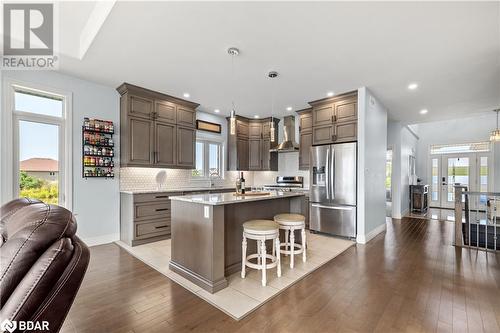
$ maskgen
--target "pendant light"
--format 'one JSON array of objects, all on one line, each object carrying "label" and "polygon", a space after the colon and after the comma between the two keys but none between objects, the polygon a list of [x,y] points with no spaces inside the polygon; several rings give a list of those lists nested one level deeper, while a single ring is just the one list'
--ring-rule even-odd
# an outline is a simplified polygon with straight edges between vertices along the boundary
[{"label": "pendant light", "polygon": [[235,48],[236,47],[232,47],[227,50],[227,51],[230,56],[231,54],[231,64],[232,86],[233,91],[232,96],[232,104],[230,114],[230,135],[235,135],[236,133],[236,110],[234,100],[234,89],[235,85],[234,68],[234,57],[238,55],[239,55],[239,49]]},{"label": "pendant light", "polygon": [[[272,92],[272,105],[271,112],[270,131],[270,140],[271,142],[275,142],[276,141],[275,132],[274,112],[274,85],[273,83]],[[271,79],[273,79],[277,77],[278,75],[279,74],[275,71],[271,71],[268,73],[268,77]]]},{"label": "pendant light", "polygon": [[490,141],[493,142],[500,142],[500,132],[499,121],[499,117],[500,109],[497,109],[493,111],[496,112],[496,129],[491,132],[490,137]]}]

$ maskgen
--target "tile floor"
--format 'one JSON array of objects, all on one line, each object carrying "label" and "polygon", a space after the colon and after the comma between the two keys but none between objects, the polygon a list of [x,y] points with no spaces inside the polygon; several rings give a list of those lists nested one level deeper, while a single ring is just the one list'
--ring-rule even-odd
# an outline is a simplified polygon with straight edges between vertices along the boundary
[{"label": "tile floor", "polygon": [[262,286],[260,272],[252,269],[247,269],[247,277],[242,279],[239,272],[228,277],[228,287],[214,294],[209,293],[181,276],[170,270],[168,266],[171,252],[170,240],[166,240],[138,246],[131,247],[120,241],[116,243],[137,258],[174,281],[235,319],[239,320],[287,288],[340,254],[356,243],[348,240],[322,235],[308,233],[308,245],[307,260],[304,264],[300,255],[295,256],[295,268],[290,270],[288,257],[282,256],[282,276],[278,279],[275,269],[269,270],[267,275],[268,281],[266,288]]}]

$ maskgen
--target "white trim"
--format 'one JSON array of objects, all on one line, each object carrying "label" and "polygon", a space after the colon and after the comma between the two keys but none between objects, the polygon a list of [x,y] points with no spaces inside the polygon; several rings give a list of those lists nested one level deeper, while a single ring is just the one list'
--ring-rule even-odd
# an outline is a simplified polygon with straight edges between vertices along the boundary
[{"label": "white trim", "polygon": [[89,247],[94,246],[106,244],[115,242],[120,240],[120,234],[118,233],[113,233],[115,234],[110,234],[92,237],[82,237],[82,241]]},{"label": "white trim", "polygon": [[[206,181],[214,179],[224,179],[225,173],[225,147],[224,140],[220,138],[214,138],[202,135],[197,134],[196,139],[196,143],[203,143],[203,164],[204,164],[203,168],[203,172],[204,172],[203,176],[191,176],[191,181],[195,182],[200,181]],[[218,144],[220,148],[219,155],[219,161],[220,175],[217,177],[211,177],[208,175],[209,163],[209,152],[208,148],[209,144]]]},{"label": "white trim", "polygon": [[356,239],[357,243],[364,244],[368,243],[371,240],[379,234],[385,231],[386,229],[386,223],[384,223],[365,235],[358,234]]},{"label": "white trim", "polygon": [[[17,144],[15,139],[17,132],[17,120],[28,120],[52,124],[57,124],[64,133],[60,133],[60,151],[63,151],[63,156],[59,158],[59,166],[61,170],[62,159],[64,159],[64,179],[61,179],[60,186],[64,188],[64,205],[67,209],[72,210],[73,202],[73,152],[72,148],[73,144],[72,130],[73,126],[72,119],[72,93],[48,86],[39,84],[6,78],[4,81],[3,90],[5,101],[5,112],[2,112],[2,121],[5,125],[2,131],[2,158],[2,162],[1,167],[2,171],[0,174],[2,186],[1,190],[3,196],[1,198],[2,203],[13,199],[16,192],[14,188],[15,180],[18,175],[18,159],[16,159],[18,152],[14,151],[14,146]],[[16,86],[22,90],[35,91],[44,94],[61,97],[64,102],[63,118],[18,111],[14,110],[14,93]]]}]

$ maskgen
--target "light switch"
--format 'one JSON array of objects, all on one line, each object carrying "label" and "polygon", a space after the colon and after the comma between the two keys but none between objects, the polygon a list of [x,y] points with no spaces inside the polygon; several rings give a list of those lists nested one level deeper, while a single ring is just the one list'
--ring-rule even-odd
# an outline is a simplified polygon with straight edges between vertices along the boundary
[{"label": "light switch", "polygon": [[208,206],[204,206],[204,218],[208,218],[207,219],[210,217],[210,207]]}]

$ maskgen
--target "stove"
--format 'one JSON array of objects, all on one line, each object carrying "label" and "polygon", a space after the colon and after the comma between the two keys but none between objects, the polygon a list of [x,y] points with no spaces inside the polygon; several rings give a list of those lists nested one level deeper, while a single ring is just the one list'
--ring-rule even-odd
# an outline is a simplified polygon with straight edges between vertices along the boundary
[{"label": "stove", "polygon": [[273,190],[277,191],[284,192],[298,191],[303,189],[303,177],[299,176],[277,176],[275,184],[269,184],[263,186],[265,190]]}]

